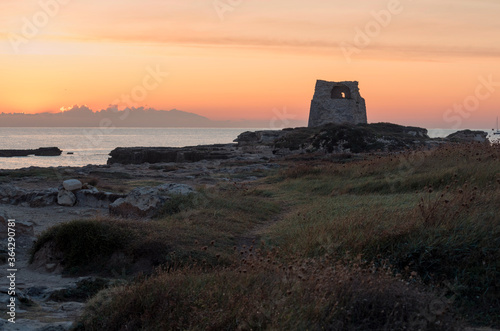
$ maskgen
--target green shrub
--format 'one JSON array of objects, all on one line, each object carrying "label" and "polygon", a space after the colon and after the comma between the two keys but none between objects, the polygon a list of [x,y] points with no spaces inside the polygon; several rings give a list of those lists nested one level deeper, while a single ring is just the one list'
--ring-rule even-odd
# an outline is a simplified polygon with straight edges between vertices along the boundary
[{"label": "green shrub", "polygon": [[205,199],[199,196],[201,195],[196,193],[191,193],[186,195],[178,194],[174,194],[170,196],[170,197],[160,209],[155,216],[157,218],[163,217],[175,214],[184,211],[191,209],[200,204],[200,200]]},{"label": "green shrub", "polygon": [[117,223],[94,220],[77,220],[58,225],[51,228],[42,233],[36,241],[31,251],[31,263],[36,253],[47,243],[52,242],[55,244],[55,248],[64,254],[64,266],[66,270],[73,268],[80,268],[84,267],[88,269],[92,266],[102,266],[113,253],[125,249],[131,240],[133,235]]}]

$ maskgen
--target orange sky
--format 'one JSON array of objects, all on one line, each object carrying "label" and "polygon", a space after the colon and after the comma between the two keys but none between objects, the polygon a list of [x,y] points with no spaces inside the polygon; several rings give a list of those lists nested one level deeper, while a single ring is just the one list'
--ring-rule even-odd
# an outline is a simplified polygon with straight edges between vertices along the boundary
[{"label": "orange sky", "polygon": [[[316,79],[333,80],[358,80],[367,105],[369,122],[385,121],[409,125],[448,128],[491,128],[500,112],[500,2],[496,0],[384,0],[333,1],[315,0],[232,0],[119,0],[98,1],[54,0],[1,0],[0,5],[0,112],[52,112],[76,104],[85,104],[95,110],[106,108],[111,104],[152,107],[167,110],[174,108],[199,114],[216,120],[235,119],[273,119],[277,110],[292,118],[306,121]],[[150,72],[159,70],[161,74],[155,81]],[[128,102],[126,95],[135,95]]]}]

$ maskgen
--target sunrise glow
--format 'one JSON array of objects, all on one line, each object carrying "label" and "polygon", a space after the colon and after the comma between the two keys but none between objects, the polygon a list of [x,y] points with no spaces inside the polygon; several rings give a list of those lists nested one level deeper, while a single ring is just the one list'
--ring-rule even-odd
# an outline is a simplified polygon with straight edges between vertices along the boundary
[{"label": "sunrise glow", "polygon": [[114,105],[123,108],[129,106],[169,110],[174,108],[208,117],[215,120],[270,119],[274,116],[273,110],[286,108],[290,117],[306,122],[316,79],[340,81],[357,79],[366,102],[369,122],[383,121],[427,127],[453,127],[490,128],[500,112],[500,68],[498,64],[500,52],[500,5],[499,1],[364,0],[355,2],[314,0],[310,1],[289,0],[232,2],[226,1],[123,0],[97,1],[52,0],[26,1],[5,0],[0,3],[0,39],[1,92],[0,112],[61,112],[76,104],[85,105],[96,111]]}]

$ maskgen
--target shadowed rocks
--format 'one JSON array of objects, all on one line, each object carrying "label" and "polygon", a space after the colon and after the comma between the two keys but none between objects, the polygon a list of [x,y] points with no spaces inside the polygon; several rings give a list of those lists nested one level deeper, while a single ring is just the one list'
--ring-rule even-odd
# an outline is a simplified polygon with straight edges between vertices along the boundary
[{"label": "shadowed rocks", "polygon": [[0,204],[19,205],[35,208],[53,206],[72,206],[96,208],[108,208],[110,204],[126,195],[107,192],[102,192],[88,184],[83,185],[77,180],[67,180],[64,185],[72,190],[66,190],[62,184],[60,188],[51,188],[43,190],[28,190],[16,187],[12,184],[4,184],[0,185]]},{"label": "shadowed rocks", "polygon": [[155,187],[140,187],[133,190],[124,198],[117,199],[116,201],[109,205],[109,211],[111,215],[119,216],[128,218],[139,217],[151,217],[164,205],[167,200],[171,199],[171,195],[187,195],[197,193],[191,186],[182,184],[168,183]]},{"label": "shadowed rocks", "polygon": [[0,157],[25,157],[30,155],[39,156],[59,156],[62,154],[62,150],[61,150],[57,147],[45,147],[43,148],[34,149],[20,150],[0,150]]},{"label": "shadowed rocks", "polygon": [[454,142],[471,142],[475,141],[480,142],[486,142],[488,134],[487,133],[483,131],[471,130],[462,130],[449,135],[445,138],[447,139]]},{"label": "shadowed rocks", "polygon": [[111,164],[117,163],[124,164],[161,163],[178,162],[178,163],[191,162],[196,162],[204,160],[221,160],[228,159],[231,155],[231,148],[235,146],[232,144],[215,144],[213,145],[204,145],[200,146],[176,148],[174,147],[143,147],[117,148],[110,152],[110,158],[107,163]]},{"label": "shadowed rocks", "polygon": [[281,131],[266,131],[244,132],[235,140],[240,148],[258,147],[267,146],[273,149],[274,155],[283,155],[318,152],[323,153],[367,153],[379,151],[384,152],[397,152],[409,149],[423,148],[432,148],[445,143],[458,142],[462,143],[475,142],[485,142],[487,133],[480,131],[463,130],[444,138],[430,138],[424,128],[404,126],[390,123],[373,123],[371,124],[329,124],[318,127],[306,128],[285,129]]}]

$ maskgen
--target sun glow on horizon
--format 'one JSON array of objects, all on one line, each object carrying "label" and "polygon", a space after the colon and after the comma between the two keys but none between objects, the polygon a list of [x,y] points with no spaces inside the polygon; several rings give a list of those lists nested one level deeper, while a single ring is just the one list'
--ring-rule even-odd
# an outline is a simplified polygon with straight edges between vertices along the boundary
[{"label": "sun glow on horizon", "polygon": [[[0,112],[65,112],[75,107],[62,105],[84,105],[96,112],[115,104],[118,108],[141,107],[163,110],[177,109],[198,114],[215,120],[270,119],[275,115],[272,110],[286,108],[295,119],[307,120],[316,79],[340,81],[357,80],[366,101],[369,121],[397,122],[402,124],[440,127],[450,125],[445,115],[449,109],[462,118],[462,126],[484,126],[498,116],[500,100],[500,70],[497,65],[500,52],[500,24],[496,17],[500,12],[500,4],[490,1],[478,3],[471,0],[434,2],[423,0],[417,3],[401,0],[397,7],[389,7],[388,2],[363,0],[355,3],[312,1],[245,2],[220,15],[210,2],[185,2],[148,0],[139,5],[131,0],[121,1],[110,0],[105,6],[95,0],[67,3],[31,36],[23,35],[24,23],[42,10],[36,1],[16,2],[10,0],[0,4],[0,10],[8,19],[0,22],[0,58],[2,69]],[[481,78],[493,76],[492,93],[468,110],[454,111],[474,97]],[[92,25],[84,18],[93,17]],[[12,39],[14,35],[25,39]]]}]

